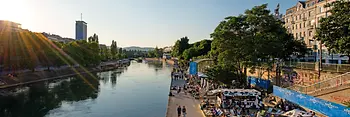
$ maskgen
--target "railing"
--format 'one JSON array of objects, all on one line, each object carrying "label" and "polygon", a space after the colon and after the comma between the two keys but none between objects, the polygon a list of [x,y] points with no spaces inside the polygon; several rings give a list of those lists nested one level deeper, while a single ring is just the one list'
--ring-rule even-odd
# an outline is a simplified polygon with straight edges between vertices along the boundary
[{"label": "railing", "polygon": [[284,65],[287,66],[296,68],[300,69],[315,70],[316,65],[315,62],[285,62]]},{"label": "railing", "polygon": [[350,70],[350,65],[348,64],[322,64],[322,69],[323,71],[336,72],[349,72]]},{"label": "railing", "polygon": [[[327,64],[323,63],[322,66],[322,71],[331,72],[339,72],[343,73],[348,72],[350,71],[350,64]],[[316,70],[317,64],[316,62],[285,62],[284,65],[290,67],[298,68],[299,69],[312,70]]]},{"label": "railing", "polygon": [[288,88],[302,93],[309,94],[324,90],[333,88],[345,85],[350,84],[350,72],[347,72],[347,73],[331,78],[327,80],[322,81],[317,83],[311,84],[313,85],[305,86],[295,85],[291,87]]},{"label": "railing", "polygon": [[212,66],[213,64],[214,66],[214,61],[207,59],[209,60],[205,60],[198,62],[198,72],[205,72],[205,70]]}]

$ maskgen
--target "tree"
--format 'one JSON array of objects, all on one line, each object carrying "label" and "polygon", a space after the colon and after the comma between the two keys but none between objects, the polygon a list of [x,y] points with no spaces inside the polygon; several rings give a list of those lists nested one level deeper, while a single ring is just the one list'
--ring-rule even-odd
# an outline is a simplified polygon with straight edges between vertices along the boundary
[{"label": "tree", "polygon": [[207,55],[208,53],[211,49],[211,42],[213,41],[209,40],[202,40],[197,42],[196,42],[190,45],[190,48],[186,49],[185,50],[182,54],[182,57],[186,60],[188,60],[194,57],[203,56],[203,55]]},{"label": "tree", "polygon": [[349,59],[348,63],[350,63],[350,37],[349,33],[350,23],[350,14],[349,16],[350,8],[350,2],[342,0],[340,1],[336,1],[326,5],[325,7],[328,8],[333,8],[329,11],[331,15],[327,17],[320,20],[320,25],[317,29],[316,34],[316,39],[321,41],[327,48],[331,50],[335,50],[338,54],[339,53],[343,54],[349,57]]},{"label": "tree", "polygon": [[117,42],[113,40],[112,39],[112,43],[110,47],[111,54],[111,58],[113,59],[117,59],[115,57],[119,50],[118,51]]},{"label": "tree", "polygon": [[283,26],[282,22],[276,19],[270,12],[267,8],[267,3],[260,6],[256,6],[250,10],[246,10],[245,14],[237,16],[232,16],[226,17],[224,21],[220,22],[220,23],[211,35],[213,40],[210,53],[211,57],[217,60],[218,64],[222,66],[233,66],[231,67],[223,67],[223,69],[232,69],[241,79],[245,79],[246,71],[247,68],[253,68],[257,66],[260,66],[264,63],[268,63],[268,66],[271,66],[276,58],[282,60],[290,57],[290,55],[304,55],[306,52],[306,47],[304,43],[293,39],[292,35],[288,33],[286,29]]},{"label": "tree", "polygon": [[236,73],[231,69],[236,69],[234,68],[226,68],[230,66],[226,66],[216,65],[206,70],[206,74],[207,74],[209,78],[214,79],[212,80],[227,84],[232,85],[232,81],[234,80],[240,85],[236,85],[239,87],[244,86],[244,85],[246,81],[242,79],[239,78],[241,77],[237,75],[240,75]]},{"label": "tree", "polygon": [[176,57],[181,56],[184,51],[190,47],[189,42],[188,44],[189,40],[187,36],[184,37],[180,38],[180,40],[177,40],[174,46],[173,45],[173,50],[171,54]]},{"label": "tree", "polygon": [[94,35],[89,37],[88,40],[88,42],[91,42],[89,43],[94,42],[99,43],[98,35],[94,33]]},{"label": "tree", "polygon": [[162,57],[163,53],[163,49],[156,47],[154,50],[148,51],[147,55],[148,57],[152,58],[156,57],[154,58],[158,58]]},{"label": "tree", "polygon": [[[90,43],[83,40],[79,41],[74,41],[69,43],[63,47],[63,49],[72,59],[76,61],[80,64],[84,66],[95,65],[100,63],[101,59],[100,55],[99,46],[97,42],[95,41],[93,41]],[[73,63],[74,63],[72,60],[70,61]]]},{"label": "tree", "polygon": [[186,60],[188,60],[196,56],[197,54],[198,56],[198,50],[194,47],[190,47],[192,48],[187,49],[183,52],[182,57]]}]

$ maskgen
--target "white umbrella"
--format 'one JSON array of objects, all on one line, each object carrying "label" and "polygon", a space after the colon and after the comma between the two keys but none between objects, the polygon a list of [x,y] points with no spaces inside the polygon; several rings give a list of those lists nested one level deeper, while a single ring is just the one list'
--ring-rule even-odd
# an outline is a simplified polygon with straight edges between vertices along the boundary
[{"label": "white umbrella", "polygon": [[296,116],[301,115],[303,117],[311,117],[311,115],[304,111],[302,111],[298,109],[295,109],[284,113],[284,114],[281,115],[283,116],[294,117],[298,117]]}]

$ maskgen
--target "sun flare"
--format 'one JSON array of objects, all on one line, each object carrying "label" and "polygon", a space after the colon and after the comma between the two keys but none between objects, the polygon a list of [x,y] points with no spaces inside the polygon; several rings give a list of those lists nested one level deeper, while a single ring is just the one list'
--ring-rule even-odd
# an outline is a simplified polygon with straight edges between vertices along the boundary
[{"label": "sun flare", "polygon": [[25,4],[26,1],[24,0],[0,0],[0,20],[9,20],[17,22],[23,21],[25,18],[23,17],[27,14],[27,10],[28,10]]}]

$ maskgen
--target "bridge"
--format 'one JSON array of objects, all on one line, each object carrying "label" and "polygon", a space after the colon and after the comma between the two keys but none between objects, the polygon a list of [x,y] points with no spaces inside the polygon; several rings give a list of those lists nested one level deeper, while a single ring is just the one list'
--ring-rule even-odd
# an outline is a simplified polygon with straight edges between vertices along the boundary
[{"label": "bridge", "polygon": [[207,58],[205,59],[200,59],[193,61],[197,63],[198,71],[199,72],[203,72],[201,73],[205,72],[206,69],[212,67],[210,66],[214,65],[214,60],[212,59]]}]

